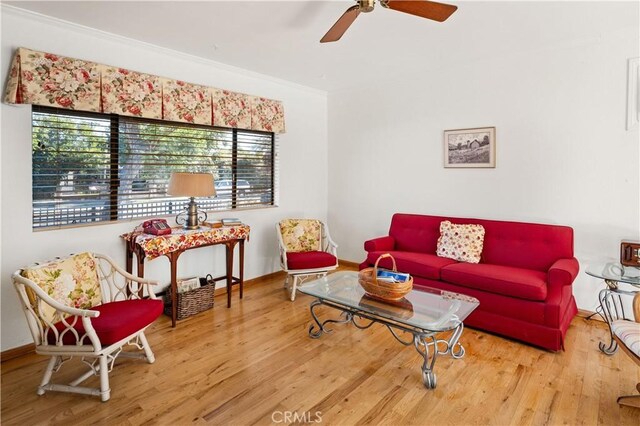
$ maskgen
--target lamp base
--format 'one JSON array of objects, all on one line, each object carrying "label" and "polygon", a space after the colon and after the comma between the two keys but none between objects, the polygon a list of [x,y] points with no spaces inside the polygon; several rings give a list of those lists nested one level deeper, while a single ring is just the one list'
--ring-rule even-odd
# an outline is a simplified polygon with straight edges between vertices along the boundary
[{"label": "lamp base", "polygon": [[[206,220],[207,214],[203,211],[199,211],[194,197],[191,197],[188,205],[186,209],[182,212],[176,216],[176,223],[183,225],[183,229],[190,230],[200,229],[199,222],[199,215],[201,214],[205,215],[202,221]],[[184,222],[180,221],[184,220]]]}]

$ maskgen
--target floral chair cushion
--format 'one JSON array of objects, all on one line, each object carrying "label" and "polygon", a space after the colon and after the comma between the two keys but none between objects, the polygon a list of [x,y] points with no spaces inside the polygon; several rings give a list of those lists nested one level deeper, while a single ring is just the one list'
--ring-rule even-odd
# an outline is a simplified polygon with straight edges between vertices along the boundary
[{"label": "floral chair cushion", "polygon": [[473,263],[480,263],[484,240],[485,230],[482,225],[466,224],[462,225],[453,224],[449,221],[442,221],[440,225],[440,236],[437,243],[437,256],[448,258],[464,262]]},{"label": "floral chair cushion", "polygon": [[287,219],[280,222],[279,226],[284,245],[287,252],[296,252],[321,251],[321,223],[319,220],[307,219]]},{"label": "floral chair cushion", "polygon": [[[52,298],[58,302],[66,306],[83,309],[89,309],[102,303],[102,297],[96,261],[92,254],[85,252],[62,259],[57,259],[47,263],[23,269],[22,276],[34,282]],[[56,310],[47,304],[43,303],[39,305],[42,312],[37,312],[43,321],[50,322],[55,319]],[[35,300],[35,295],[28,291],[29,298],[36,309]]]}]

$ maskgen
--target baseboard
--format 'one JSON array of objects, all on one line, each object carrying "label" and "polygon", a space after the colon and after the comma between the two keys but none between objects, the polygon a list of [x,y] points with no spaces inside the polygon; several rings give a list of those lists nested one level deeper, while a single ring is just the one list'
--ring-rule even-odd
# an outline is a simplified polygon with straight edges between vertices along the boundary
[{"label": "baseboard", "polygon": [[359,263],[345,260],[339,259],[339,266],[354,268],[358,269],[359,267]]},{"label": "baseboard", "polygon": [[35,344],[29,344],[10,349],[0,352],[0,362],[4,362],[16,358],[33,353],[35,353]]},{"label": "baseboard", "polygon": [[[284,281],[286,274],[284,271],[278,271],[271,273],[248,280],[244,280],[244,286],[252,285],[256,284],[276,278],[281,276]],[[215,289],[214,293],[214,297],[221,295],[226,295],[227,291],[225,282],[222,280],[223,286]],[[232,287],[232,291],[239,286],[235,285]]]},{"label": "baseboard", "polygon": [[585,318],[590,317],[590,319],[596,320],[598,321],[605,322],[601,315],[595,312],[589,310],[579,309],[578,310],[577,316],[580,317]]},{"label": "baseboard", "polygon": [[281,276],[283,279],[286,275],[287,274],[283,271],[277,271],[248,280],[244,280],[244,285],[250,285],[260,283],[260,282],[270,280]]}]

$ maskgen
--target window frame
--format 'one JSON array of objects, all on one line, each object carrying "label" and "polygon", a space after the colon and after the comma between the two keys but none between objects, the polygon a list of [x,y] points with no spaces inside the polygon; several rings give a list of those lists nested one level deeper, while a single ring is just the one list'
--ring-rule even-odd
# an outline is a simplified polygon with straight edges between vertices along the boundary
[{"label": "window frame", "polygon": [[[121,181],[120,174],[120,151],[121,147],[120,128],[121,120],[147,124],[155,124],[167,127],[194,129],[200,129],[210,131],[228,132],[231,136],[231,190],[228,207],[219,209],[203,208],[205,212],[223,212],[277,207],[276,201],[277,177],[277,159],[278,153],[275,133],[271,132],[204,125],[171,121],[93,112],[69,110],[55,107],[33,105],[31,111],[32,133],[31,141],[32,175],[34,177],[34,155],[35,151],[33,147],[34,137],[33,126],[35,114],[42,114],[70,116],[100,120],[109,120],[109,174],[108,219],[93,221],[83,221],[76,223],[45,225],[38,225],[32,213],[32,231],[42,231],[66,228],[113,224],[119,222],[129,222],[159,217],[148,212],[141,216],[118,218],[123,212],[120,207],[121,196],[119,193]],[[239,134],[253,134],[263,137],[268,137],[271,156],[270,167],[270,187],[265,193],[270,195],[269,201],[243,207],[238,201],[240,193],[238,189],[239,174],[249,169],[239,169],[238,155],[239,149]],[[34,195],[34,184],[32,179],[32,192],[31,201],[33,210],[35,200]],[[180,197],[185,205],[189,201],[189,197]],[[159,196],[156,201],[162,201]],[[168,213],[167,217],[174,214]]]}]

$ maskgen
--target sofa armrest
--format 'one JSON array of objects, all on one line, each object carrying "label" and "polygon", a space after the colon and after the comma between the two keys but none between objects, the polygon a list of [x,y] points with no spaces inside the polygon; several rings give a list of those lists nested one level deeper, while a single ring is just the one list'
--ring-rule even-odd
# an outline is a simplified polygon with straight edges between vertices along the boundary
[{"label": "sofa armrest", "polygon": [[562,286],[571,285],[577,276],[579,271],[579,264],[576,258],[571,258],[569,259],[559,259],[549,268],[548,275],[548,283],[551,285],[560,285]]},{"label": "sofa armrest", "polygon": [[389,236],[384,236],[386,237],[381,237],[366,241],[365,240],[364,247],[365,251],[369,252],[376,251],[389,251],[393,250],[395,245],[395,241],[393,237]]}]

